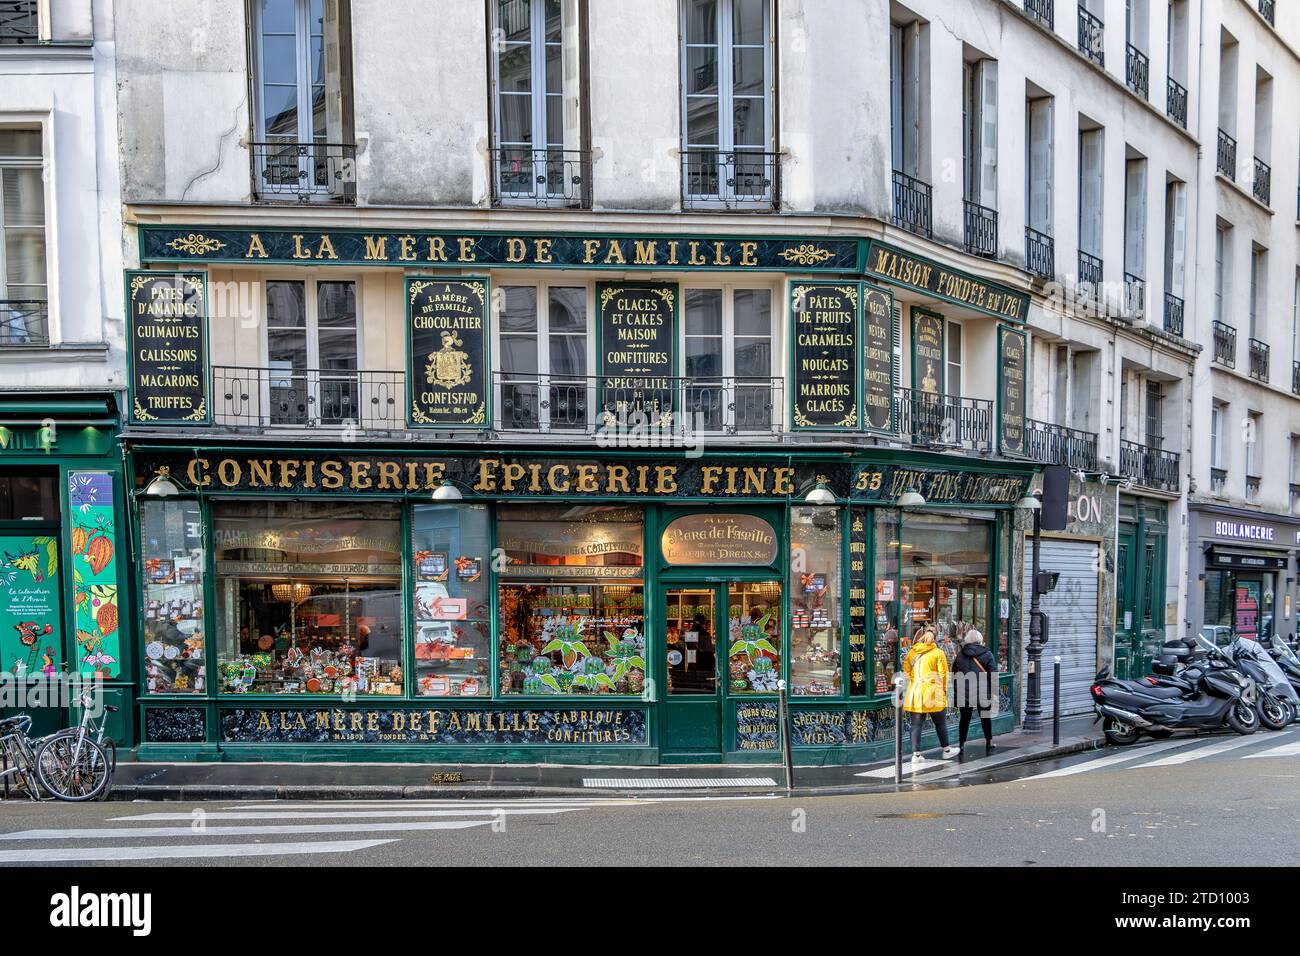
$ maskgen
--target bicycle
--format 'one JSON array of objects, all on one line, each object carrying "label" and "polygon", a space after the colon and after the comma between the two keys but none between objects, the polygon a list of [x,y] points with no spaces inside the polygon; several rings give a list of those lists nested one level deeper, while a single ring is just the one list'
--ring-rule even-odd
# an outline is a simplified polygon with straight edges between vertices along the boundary
[{"label": "bicycle", "polygon": [[35,739],[28,736],[32,721],[28,715],[22,714],[0,720],[0,777],[3,781],[5,797],[9,795],[11,778],[15,778],[31,800],[45,800],[44,794],[59,800],[78,802],[90,800],[107,791],[110,781],[109,760],[104,750],[94,741],[78,735],[77,731],[66,731]]},{"label": "bicycle", "polygon": [[11,780],[16,780],[18,787],[26,791],[31,799],[41,800],[41,789],[36,776],[36,761],[31,741],[27,734],[32,722],[29,716],[22,714],[0,720],[0,780],[3,784],[4,799],[10,798]]},{"label": "bicycle", "polygon": [[[48,766],[62,770],[73,767],[81,757],[87,744],[98,750],[106,769],[103,782],[91,795],[79,799],[105,799],[111,788],[111,783],[116,767],[117,751],[115,742],[106,733],[106,719],[100,719],[97,724],[92,716],[91,699],[87,694],[81,697],[81,718],[76,727],[68,728],[42,738],[36,751],[38,775],[42,768]],[[105,714],[115,713],[119,708],[106,704],[103,709]],[[83,772],[89,770],[93,777],[96,770],[93,764],[88,768],[81,768]]]}]

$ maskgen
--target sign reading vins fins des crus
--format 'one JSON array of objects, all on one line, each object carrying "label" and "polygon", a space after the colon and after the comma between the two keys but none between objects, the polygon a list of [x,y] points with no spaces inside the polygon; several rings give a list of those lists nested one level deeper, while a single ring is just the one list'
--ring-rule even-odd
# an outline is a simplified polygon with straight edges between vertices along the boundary
[{"label": "sign reading vins fins des crus", "polygon": [[410,395],[408,419],[412,427],[489,428],[488,397],[488,336],[487,323],[489,287],[487,278],[436,278],[410,277],[406,282]]},{"label": "sign reading vins fins des crus", "polygon": [[859,427],[859,381],[860,357],[859,328],[861,287],[859,283],[797,283],[791,287],[791,309],[793,328],[793,424],[799,429],[851,429]]},{"label": "sign reading vins fins des crus", "polygon": [[998,332],[999,356],[999,440],[1001,452],[1009,454],[1021,454],[1025,453],[1026,387],[1026,337],[1023,332],[1000,325]]},{"label": "sign reading vins fins des crus", "polygon": [[662,422],[674,411],[675,335],[678,287],[674,284],[618,284],[597,284],[600,407],[602,415],[625,421],[628,415],[643,415],[651,422]]},{"label": "sign reading vins fins des crus", "polygon": [[207,402],[206,319],[206,278],[203,272],[127,272],[128,349],[131,372],[131,396],[130,421],[134,424],[205,424],[211,421]]},{"label": "sign reading vins fins des crus", "polygon": [[870,429],[889,432],[894,430],[894,403],[893,388],[897,377],[895,367],[893,307],[893,297],[889,292],[863,284],[863,391],[864,425]]}]

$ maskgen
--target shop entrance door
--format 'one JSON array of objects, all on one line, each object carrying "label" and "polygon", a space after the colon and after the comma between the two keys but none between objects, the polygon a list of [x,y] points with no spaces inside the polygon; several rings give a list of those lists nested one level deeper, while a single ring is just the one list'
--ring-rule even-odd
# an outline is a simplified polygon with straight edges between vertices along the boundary
[{"label": "shop entrance door", "polygon": [[719,585],[709,583],[696,586],[668,587],[663,593],[663,614],[658,643],[667,674],[661,733],[663,755],[681,758],[720,758],[722,752],[721,689],[719,678],[719,657],[726,654],[726,620],[719,617],[718,610],[724,606],[719,598]]}]

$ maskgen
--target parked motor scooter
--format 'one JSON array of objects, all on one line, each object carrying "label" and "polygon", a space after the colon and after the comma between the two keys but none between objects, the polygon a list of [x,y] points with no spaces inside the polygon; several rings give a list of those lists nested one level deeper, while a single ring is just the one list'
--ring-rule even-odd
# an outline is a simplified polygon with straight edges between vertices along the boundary
[{"label": "parked motor scooter", "polygon": [[1272,659],[1276,662],[1295,692],[1300,695],[1300,659],[1290,645],[1275,634],[1265,642],[1264,646]]},{"label": "parked motor scooter", "polygon": [[1256,706],[1263,726],[1271,730],[1282,730],[1295,721],[1300,708],[1300,696],[1292,685],[1279,665],[1258,640],[1237,636],[1224,650],[1235,666],[1248,677],[1255,681],[1257,692]]}]

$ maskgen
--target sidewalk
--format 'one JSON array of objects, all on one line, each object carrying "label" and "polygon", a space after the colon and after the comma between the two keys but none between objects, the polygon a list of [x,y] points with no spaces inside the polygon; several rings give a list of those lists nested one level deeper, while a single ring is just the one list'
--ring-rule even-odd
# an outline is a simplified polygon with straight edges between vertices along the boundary
[{"label": "sidewalk", "polygon": [[[333,799],[489,799],[629,795],[745,795],[785,793],[784,767],[780,764],[677,765],[620,767],[541,764],[279,763],[154,763],[126,762],[119,764],[110,799],[183,801],[214,800]],[[1050,723],[1038,735],[1018,731],[995,738],[998,750],[986,758],[982,741],[970,745],[968,758],[932,766],[913,780],[907,760],[904,764],[904,787],[944,782],[1035,760],[1089,750],[1103,744],[1100,728],[1089,716],[1062,721],[1060,745],[1053,746]],[[795,794],[805,796],[882,792],[895,789],[890,760],[864,765],[794,767]]]}]

